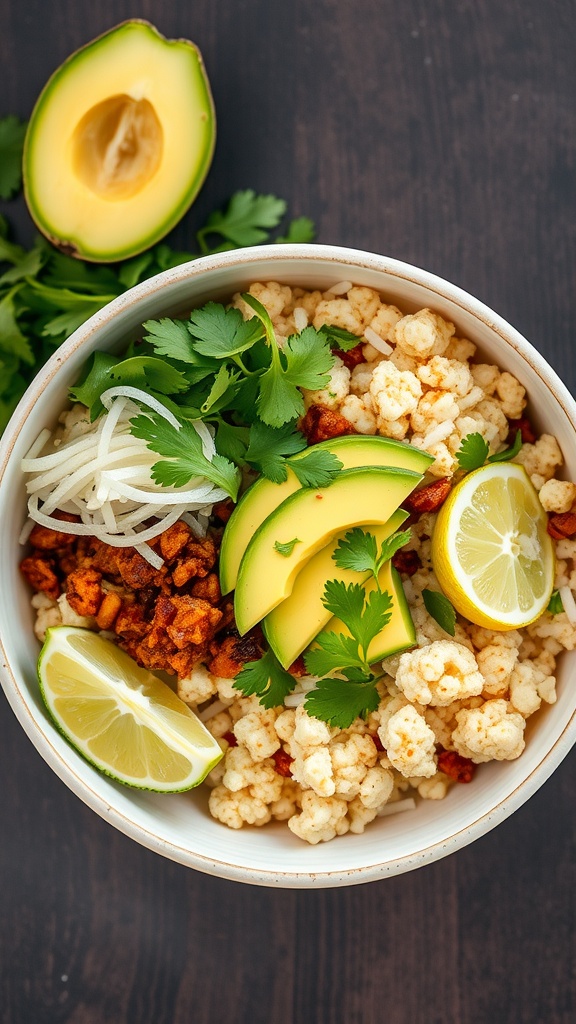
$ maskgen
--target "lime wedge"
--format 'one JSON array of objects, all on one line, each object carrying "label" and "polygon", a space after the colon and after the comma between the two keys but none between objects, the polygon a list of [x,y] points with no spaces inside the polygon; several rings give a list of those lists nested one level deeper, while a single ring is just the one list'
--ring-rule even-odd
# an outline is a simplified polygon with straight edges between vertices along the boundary
[{"label": "lime wedge", "polygon": [[547,531],[547,518],[536,491],[522,466],[512,463],[494,463],[468,474],[453,490],[439,512],[432,540],[432,558],[434,570],[441,587],[456,609],[473,623],[489,628],[504,630],[518,629],[536,620],[547,607],[553,587],[555,570],[554,545]]},{"label": "lime wedge", "polygon": [[39,658],[38,671],[41,694],[51,715],[66,738],[89,762],[118,781],[134,787],[159,792],[178,792],[197,786],[222,757],[221,748],[199,719],[166,683],[136,664],[132,658],[110,641],[88,630],[60,625],[49,630]]}]

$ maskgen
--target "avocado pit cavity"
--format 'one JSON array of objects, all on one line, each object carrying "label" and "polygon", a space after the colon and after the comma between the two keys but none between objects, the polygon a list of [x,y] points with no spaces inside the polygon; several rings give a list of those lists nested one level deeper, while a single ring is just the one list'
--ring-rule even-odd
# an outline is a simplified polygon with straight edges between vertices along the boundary
[{"label": "avocado pit cavity", "polygon": [[96,195],[111,201],[130,198],[140,192],[155,175],[161,163],[163,150],[163,129],[153,106],[146,98],[137,100],[126,94],[120,94],[108,98],[88,110],[78,123],[72,136],[74,174]]}]

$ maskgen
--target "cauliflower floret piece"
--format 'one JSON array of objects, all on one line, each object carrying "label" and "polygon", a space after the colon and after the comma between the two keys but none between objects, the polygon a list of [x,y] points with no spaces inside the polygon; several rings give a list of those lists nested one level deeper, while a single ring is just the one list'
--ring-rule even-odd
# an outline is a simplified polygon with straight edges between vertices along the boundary
[{"label": "cauliflower floret piece", "polygon": [[428,706],[425,710],[425,717],[428,724],[434,732],[436,742],[447,750],[454,750],[454,745],[452,739],[452,733],[456,726],[455,714],[463,708],[473,708],[480,707],[484,704],[484,700],[480,695],[464,701],[456,701],[446,707],[437,707]]},{"label": "cauliflower floret piece", "polygon": [[270,809],[273,819],[281,821],[286,821],[297,812],[301,799],[301,790],[297,783],[289,779],[283,779],[282,790],[280,797],[270,805]]},{"label": "cauliflower floret piece", "polygon": [[463,699],[481,694],[484,686],[484,678],[479,671],[476,659],[467,648],[450,640],[436,640],[428,646],[402,654],[396,676],[396,684],[409,700],[424,705],[447,706],[457,699]]},{"label": "cauliflower floret piece", "polygon": [[479,626],[470,623],[466,628],[467,632],[470,637],[475,648],[480,650],[490,645],[519,648],[523,638],[521,633],[516,630],[511,630],[503,632]]},{"label": "cauliflower floret piece", "polygon": [[45,639],[47,629],[56,626],[61,625],[62,621],[61,614],[58,604],[44,593],[40,592],[32,596],[31,603],[37,612],[34,627],[34,631],[38,640],[43,643]]},{"label": "cauliflower floret piece", "polygon": [[[477,418],[480,424],[482,420],[487,424],[489,424],[495,428],[500,442],[506,441],[509,433],[509,424],[499,404],[493,398],[486,398],[477,404],[468,414],[473,418]],[[481,425],[476,428],[482,433]]]},{"label": "cauliflower floret piece", "polygon": [[376,764],[378,753],[371,736],[354,733],[342,742],[338,741],[331,743],[329,750],[331,758],[335,788],[335,793],[348,799],[355,797],[360,792],[360,788],[368,770]]},{"label": "cauliflower floret piece", "polygon": [[335,355],[333,368],[329,371],[330,381],[323,389],[312,391],[303,389],[304,402],[307,407],[313,404],[320,404],[330,409],[336,409],[342,403],[349,393],[351,372],[339,357]]},{"label": "cauliflower floret piece", "polygon": [[260,708],[259,712],[252,712],[242,717],[234,726],[234,734],[239,743],[244,745],[248,750],[254,762],[261,761],[272,756],[272,754],[280,748],[280,741],[274,727],[276,716],[275,710]]},{"label": "cauliflower floret piece", "polygon": [[271,819],[272,815],[269,807],[262,799],[245,789],[233,792],[220,783],[211,792],[209,798],[209,810],[214,818],[233,829],[240,829],[245,824],[260,826],[267,824]]},{"label": "cauliflower floret piece", "polygon": [[423,309],[416,313],[405,316],[397,323],[394,333],[394,339],[398,347],[409,355],[421,360],[444,353],[454,333],[454,325],[444,320],[439,316],[428,309]]},{"label": "cauliflower floret piece", "polygon": [[223,778],[223,784],[229,791],[236,792],[245,789],[265,803],[270,803],[279,798],[282,790],[282,777],[275,770],[274,762],[269,760],[254,762],[247,748],[241,745],[227,749],[225,757],[225,772]]},{"label": "cauliflower floret piece", "polygon": [[548,434],[542,434],[535,444],[524,444],[514,460],[524,466],[535,487],[540,490],[546,481],[550,480],[555,474],[557,468],[563,464],[563,457],[556,438]]},{"label": "cauliflower floret piece", "polygon": [[304,309],[308,317],[308,321],[312,320],[315,314],[318,305],[322,299],[322,293],[318,290],[310,292],[295,288],[292,292],[292,296],[294,303]]},{"label": "cauliflower floret piece", "polygon": [[555,677],[548,674],[543,668],[532,661],[528,660],[518,664],[514,670],[510,682],[510,703],[513,708],[526,718],[538,710],[543,700],[550,704],[556,702]]},{"label": "cauliflower floret piece", "polygon": [[473,380],[470,370],[466,364],[454,358],[450,359],[443,356],[435,355],[417,370],[417,375],[420,381],[431,388],[450,391],[453,395],[462,396],[466,395],[473,387]]},{"label": "cauliflower floret piece", "polygon": [[288,820],[288,826],[293,833],[301,839],[313,845],[331,840],[337,835],[344,835],[349,830],[349,823],[346,817],[348,808],[347,802],[337,797],[322,798],[311,790],[307,790],[302,793],[302,809],[300,814],[295,815]]},{"label": "cauliflower floret piece", "polygon": [[461,414],[473,408],[481,401],[485,399],[486,395],[480,387],[475,384],[464,396],[458,398],[458,404]]},{"label": "cauliflower floret piece", "polygon": [[569,512],[576,498],[576,485],[568,481],[553,479],[546,481],[539,491],[539,499],[545,511],[560,514]]},{"label": "cauliflower floret piece", "polygon": [[364,832],[366,825],[370,824],[377,816],[378,812],[376,808],[370,808],[363,804],[359,797],[356,797],[348,802],[347,815],[350,825],[350,831],[354,834],[361,834]]},{"label": "cauliflower floret piece", "polygon": [[234,687],[235,678],[216,677],[216,681],[218,697],[225,703],[229,703],[235,701],[239,698],[240,691]]},{"label": "cauliflower floret piece", "polygon": [[398,308],[393,305],[382,305],[368,325],[384,340],[390,342],[394,340],[394,330],[397,324],[402,318],[402,314]]},{"label": "cauliflower floret piece", "polygon": [[463,363],[467,362],[475,356],[477,346],[468,339],[462,338],[452,337],[445,351],[446,357],[457,360]]},{"label": "cauliflower floret piece", "polygon": [[398,440],[404,440],[409,430],[409,416],[401,416],[398,420],[390,421],[379,417],[377,421],[378,432],[381,436]]},{"label": "cauliflower floret piece", "polygon": [[385,420],[394,421],[413,412],[416,408],[422,392],[422,385],[415,375],[409,371],[400,371],[391,361],[383,360],[374,367],[370,384],[370,393],[372,397],[375,409],[380,417]]},{"label": "cauliflower floret piece", "polygon": [[205,722],[206,728],[215,738],[220,739],[227,733],[231,733],[233,729],[233,723],[230,714],[226,711],[220,711],[218,714],[214,715]]},{"label": "cauliflower floret piece", "polygon": [[576,626],[569,621],[565,613],[552,616],[548,614],[542,615],[536,622],[527,627],[530,636],[542,638],[552,638],[560,644],[565,650],[572,650],[576,649]]},{"label": "cauliflower floret piece", "polygon": [[192,670],[189,676],[178,681],[177,689],[178,695],[182,700],[188,703],[197,704],[204,702],[217,693],[217,688],[216,679],[203,664],[198,664]]},{"label": "cauliflower floret piece", "polygon": [[282,741],[286,742],[292,739],[295,727],[295,709],[288,708],[280,712],[274,723],[274,727],[277,734]]},{"label": "cauliflower floret piece", "polygon": [[435,750],[435,735],[422,716],[413,705],[408,704],[391,715],[385,724],[378,729],[378,735],[386,751],[390,763],[406,778],[413,776],[430,777],[436,773]]},{"label": "cauliflower floret piece", "polygon": [[377,427],[377,421],[372,409],[368,407],[360,397],[354,394],[349,394],[344,400],[339,410],[340,414],[343,416],[354,426],[358,433],[372,435],[376,433]]},{"label": "cauliflower floret piece", "polygon": [[[299,705],[295,710],[293,740],[302,747],[321,745],[327,745],[334,734],[328,725],[324,722],[319,720],[308,714],[303,705]],[[280,718],[284,717],[281,713]]]},{"label": "cauliflower floret piece", "polygon": [[366,395],[369,394],[370,385],[372,380],[372,375],[375,368],[383,359],[377,359],[377,360],[360,363],[353,368],[350,379],[350,392],[365,400]]},{"label": "cauliflower floret piece", "polygon": [[364,325],[362,318],[347,299],[338,297],[323,298],[318,304],[315,311],[313,322],[313,326],[317,329],[327,324],[344,329],[360,337],[363,333]]},{"label": "cauliflower floret piece", "polygon": [[390,770],[377,764],[373,767],[369,768],[360,786],[358,798],[362,805],[367,808],[373,809],[377,812],[389,799],[392,793],[394,786],[394,776]]},{"label": "cauliflower floret piece", "polygon": [[497,365],[485,364],[481,363],[479,364],[474,364],[470,367],[472,375],[477,385],[482,389],[486,396],[490,396],[494,394],[500,375],[500,371]]},{"label": "cauliflower floret piece", "polygon": [[457,752],[478,764],[492,760],[513,760],[520,756],[525,746],[524,736],[525,720],[517,711],[509,711],[507,700],[496,699],[485,702],[479,709],[462,709],[456,713],[457,726],[452,735],[454,746]]},{"label": "cauliflower floret piece", "polygon": [[410,440],[412,445],[426,451],[433,456],[435,461],[429,466],[427,472],[431,475],[439,478],[453,475],[458,466],[453,454],[449,449],[445,441],[441,440],[436,443],[431,444],[425,436],[414,434]]},{"label": "cauliflower floret piece", "polygon": [[297,754],[292,763],[291,770],[293,779],[304,787],[309,788],[322,797],[330,797],[334,795],[336,789],[333,777],[332,763],[328,747],[322,746],[315,746],[310,753]]},{"label": "cauliflower floret piece", "polygon": [[505,416],[511,419],[519,419],[526,405],[526,393],[525,389],[513,375],[506,371],[503,371],[496,383],[496,393],[499,397],[502,410]]},{"label": "cauliflower floret piece", "polygon": [[[249,293],[259,300],[268,312],[273,322],[282,316],[284,312],[292,307],[292,290],[289,286],[274,282],[256,282],[250,285]],[[241,293],[236,293],[233,298],[232,304],[241,311],[245,319],[249,319],[254,316],[254,311],[241,297]]]},{"label": "cauliflower floret piece", "polygon": [[96,626],[95,618],[91,616],[82,616],[76,613],[69,603],[65,594],[61,594],[57,601],[61,619],[61,624],[71,626],[76,626],[94,630]]},{"label": "cauliflower floret piece", "polygon": [[418,369],[421,365],[421,361],[409,355],[400,348],[396,347],[389,357],[389,361],[401,371],[408,371],[416,374]]},{"label": "cauliflower floret piece", "polygon": [[[411,413],[411,428],[416,432],[424,435],[437,424],[444,424],[450,421],[451,425],[446,435],[452,432],[454,422],[460,414],[459,406],[454,398],[449,392],[436,390],[424,394],[418,403],[417,408]],[[445,438],[438,438],[439,441]]]},{"label": "cauliflower floret piece", "polygon": [[428,779],[424,779],[418,782],[417,786],[417,790],[419,794],[423,799],[436,800],[444,799],[447,794],[451,781],[449,777],[439,770],[435,775]]},{"label": "cauliflower floret piece", "polygon": [[506,647],[500,644],[489,644],[480,651],[477,656],[478,667],[484,679],[483,693],[499,697],[505,695],[509,685],[511,675],[518,658],[518,649],[512,646]]},{"label": "cauliflower floret piece", "polygon": [[350,304],[355,313],[360,317],[364,325],[367,326],[377,313],[380,306],[380,297],[378,292],[366,286],[354,286],[347,292],[347,297]]}]

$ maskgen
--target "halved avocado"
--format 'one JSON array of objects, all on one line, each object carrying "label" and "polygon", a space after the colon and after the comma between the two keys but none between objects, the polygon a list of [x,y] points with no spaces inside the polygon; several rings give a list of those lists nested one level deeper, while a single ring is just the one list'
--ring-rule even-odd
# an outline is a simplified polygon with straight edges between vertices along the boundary
[{"label": "halved avocado", "polygon": [[[336,547],[345,536],[346,530],[331,539],[328,544],[309,560],[299,572],[290,595],[270,612],[262,622],[263,631],[270,646],[284,667],[288,668],[332,618],[322,602],[326,581],[337,580],[347,584],[363,582],[368,578],[369,572],[360,573],[354,570],[338,568],[333,558]],[[408,513],[399,508],[384,525],[365,525],[365,529],[374,535],[379,545],[396,531],[408,517]]]},{"label": "halved avocado", "polygon": [[33,111],[26,134],[23,163],[24,191],[30,213],[40,230],[65,253],[92,261],[113,261],[133,256],[157,242],[180,220],[199,191],[211,163],[215,142],[215,113],[208,80],[198,48],[187,40],[166,40],[150,23],[140,20],[126,21],[83,47],[65,61],[46,83]]},{"label": "halved avocado", "polygon": [[[229,520],[223,535],[219,559],[220,584],[223,595],[229,593],[236,585],[239,567],[245,551],[256,530],[273,511],[288,497],[300,489],[301,485],[296,475],[288,468],[287,480],[279,485],[263,477],[258,478],[244,494]],[[345,470],[370,465],[402,468],[423,474],[434,460],[429,454],[405,443],[384,437],[368,435],[351,435],[332,439],[315,445],[314,450],[323,449],[334,453],[342,463]],[[306,449],[288,459],[288,465],[304,457],[310,449]]]},{"label": "halved avocado", "polygon": [[261,525],[248,545],[241,562],[234,598],[235,619],[239,632],[243,635],[290,594],[298,573],[309,559],[326,544],[334,534],[354,525],[384,524],[422,479],[421,475],[405,469],[373,466],[341,471],[330,486],[323,488],[302,488],[287,498]]}]

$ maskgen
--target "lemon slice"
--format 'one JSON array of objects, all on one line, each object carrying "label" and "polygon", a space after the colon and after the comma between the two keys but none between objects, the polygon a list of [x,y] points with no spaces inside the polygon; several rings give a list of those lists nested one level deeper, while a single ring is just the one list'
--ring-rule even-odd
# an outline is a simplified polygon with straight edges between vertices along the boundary
[{"label": "lemon slice", "polygon": [[118,781],[134,787],[161,792],[177,792],[197,786],[222,757],[221,748],[199,719],[167,685],[151,673],[139,667],[132,658],[110,641],[88,630],[60,625],[49,630],[38,661],[38,674],[42,696],[50,713],[63,734],[88,761]]},{"label": "lemon slice", "polygon": [[537,619],[547,607],[554,584],[555,562],[553,542],[547,532],[547,518],[536,492],[523,467],[512,463],[494,463],[468,474],[453,490],[439,512],[432,540],[432,558],[434,570],[441,587],[456,609],[473,623],[489,628],[507,630],[523,627]]}]

